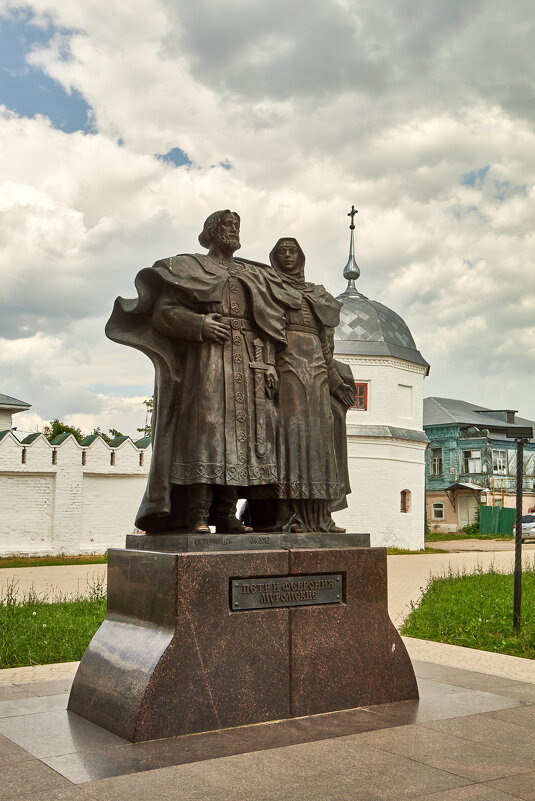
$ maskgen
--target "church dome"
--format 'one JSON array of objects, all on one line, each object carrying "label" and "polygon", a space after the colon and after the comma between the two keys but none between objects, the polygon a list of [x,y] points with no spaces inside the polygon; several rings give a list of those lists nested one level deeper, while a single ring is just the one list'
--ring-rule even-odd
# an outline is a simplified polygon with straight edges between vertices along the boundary
[{"label": "church dome", "polygon": [[429,370],[429,365],[418,350],[407,324],[397,313],[377,301],[368,299],[356,289],[355,282],[361,274],[354,256],[353,232],[354,227],[352,218],[349,259],[343,273],[348,282],[347,289],[336,299],[343,303],[339,324],[335,331],[335,353],[369,356],[390,356],[426,366]]}]

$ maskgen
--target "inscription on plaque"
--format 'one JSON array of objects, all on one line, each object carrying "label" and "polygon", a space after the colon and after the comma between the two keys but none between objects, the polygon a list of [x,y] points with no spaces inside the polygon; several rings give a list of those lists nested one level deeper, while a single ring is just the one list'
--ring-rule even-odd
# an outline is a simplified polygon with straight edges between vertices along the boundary
[{"label": "inscription on plaque", "polygon": [[321,604],[333,604],[342,602],[342,591],[343,585],[342,574],[335,574],[307,575],[275,577],[259,577],[244,579],[231,579],[231,608],[235,610],[269,608]]}]

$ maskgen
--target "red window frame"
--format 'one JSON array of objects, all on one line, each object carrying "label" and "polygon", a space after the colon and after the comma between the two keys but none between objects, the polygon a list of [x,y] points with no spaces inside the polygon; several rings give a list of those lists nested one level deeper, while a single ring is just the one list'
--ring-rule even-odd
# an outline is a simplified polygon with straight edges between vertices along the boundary
[{"label": "red window frame", "polygon": [[359,382],[355,381],[356,396],[356,400],[355,405],[349,408],[359,411],[366,411],[368,404],[368,383]]}]

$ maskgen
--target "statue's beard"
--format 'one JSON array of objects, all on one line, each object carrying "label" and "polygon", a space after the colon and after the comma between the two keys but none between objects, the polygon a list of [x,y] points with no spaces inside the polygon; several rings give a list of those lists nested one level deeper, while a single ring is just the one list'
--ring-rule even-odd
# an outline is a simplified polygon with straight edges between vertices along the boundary
[{"label": "statue's beard", "polygon": [[237,250],[241,247],[241,245],[238,237],[234,235],[230,234],[220,233],[218,232],[216,236],[216,242],[220,249],[225,255],[230,256]]}]

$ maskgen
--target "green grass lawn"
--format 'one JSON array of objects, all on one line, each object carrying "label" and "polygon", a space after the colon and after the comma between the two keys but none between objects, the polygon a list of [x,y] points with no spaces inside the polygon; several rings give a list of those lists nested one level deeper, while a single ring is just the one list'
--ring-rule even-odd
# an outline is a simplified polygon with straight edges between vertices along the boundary
[{"label": "green grass lawn", "polygon": [[402,635],[534,659],[535,657],[535,563],[528,569],[523,571],[522,582],[522,626],[519,632],[513,631],[512,623],[513,611],[513,575],[488,571],[467,575],[451,573],[447,576],[430,581],[418,606],[412,609],[401,630]]},{"label": "green grass lawn", "polygon": [[105,589],[103,583],[97,582],[88,588],[87,597],[80,596],[72,597],[63,596],[39,598],[31,591],[19,600],[14,596],[15,584],[11,584],[0,601],[0,668],[6,668],[76,661],[80,659],[97,629],[104,618],[106,611]]},{"label": "green grass lawn", "polygon": [[8,557],[0,558],[0,568],[13,568],[43,566],[72,565],[81,564],[101,564],[107,562],[107,554],[98,554],[96,555],[55,556],[39,557]]}]

